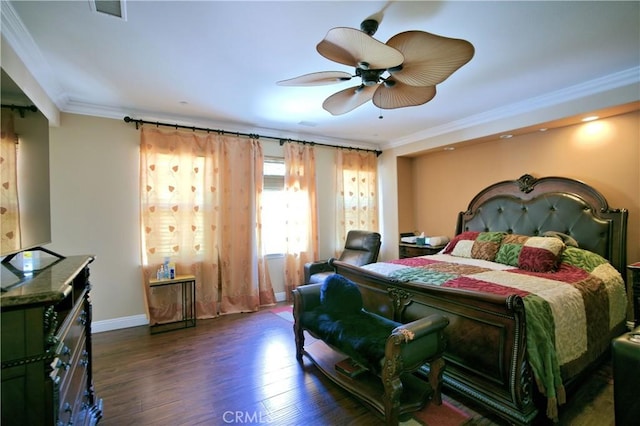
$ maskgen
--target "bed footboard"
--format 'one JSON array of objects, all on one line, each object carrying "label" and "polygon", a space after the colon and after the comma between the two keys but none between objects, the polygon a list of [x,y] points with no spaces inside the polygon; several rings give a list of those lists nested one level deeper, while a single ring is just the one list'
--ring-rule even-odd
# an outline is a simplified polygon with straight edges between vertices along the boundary
[{"label": "bed footboard", "polygon": [[447,347],[445,351],[446,370],[444,374],[444,386],[463,394],[514,424],[530,424],[538,413],[533,398],[533,378],[525,356],[526,347],[524,305],[522,299],[516,295],[506,297],[468,292],[464,290],[427,286],[409,282],[402,282],[332,259],[330,263],[336,272],[355,282],[359,286],[366,310],[396,321],[405,323],[437,313],[448,317],[450,323],[445,332]]}]

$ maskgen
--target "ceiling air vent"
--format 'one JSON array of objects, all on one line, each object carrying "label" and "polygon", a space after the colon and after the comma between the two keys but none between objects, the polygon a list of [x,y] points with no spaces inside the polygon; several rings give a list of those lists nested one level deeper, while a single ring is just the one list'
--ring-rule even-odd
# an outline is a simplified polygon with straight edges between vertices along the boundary
[{"label": "ceiling air vent", "polygon": [[98,12],[102,13],[118,18],[126,20],[126,13],[125,0],[89,0],[90,6],[92,10]]}]

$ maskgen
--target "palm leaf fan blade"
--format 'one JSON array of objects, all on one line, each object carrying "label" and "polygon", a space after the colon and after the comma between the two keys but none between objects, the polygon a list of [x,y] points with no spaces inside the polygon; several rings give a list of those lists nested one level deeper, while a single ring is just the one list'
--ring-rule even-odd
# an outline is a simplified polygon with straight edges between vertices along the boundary
[{"label": "palm leaf fan blade", "polygon": [[349,112],[367,102],[371,99],[376,90],[376,86],[356,86],[338,92],[328,97],[323,103],[323,108],[333,115],[341,115]]},{"label": "palm leaf fan blade", "polygon": [[457,70],[472,59],[475,50],[472,44],[465,40],[444,37],[421,31],[407,31],[396,35],[386,43],[403,53],[405,59],[399,71],[389,70],[394,78],[400,82],[413,86],[431,86],[439,84],[445,80]]},{"label": "palm leaf fan blade", "polygon": [[[357,67],[362,67],[366,69],[386,69],[400,65],[404,59],[403,55],[396,49],[387,45],[356,29],[343,27],[338,27],[330,30],[322,41],[317,46],[317,51],[323,56],[328,59],[345,65]],[[361,66],[366,62],[366,67]]]},{"label": "palm leaf fan blade", "polygon": [[350,80],[352,77],[350,73],[339,71],[326,71],[324,72],[318,72],[302,75],[298,77],[280,81],[275,84],[282,86],[315,86],[333,84]]},{"label": "palm leaf fan blade", "polygon": [[410,86],[396,81],[393,85],[388,87],[384,83],[378,86],[372,99],[373,103],[378,107],[384,109],[392,109],[413,106],[421,105],[428,102],[434,98],[436,94],[436,86]]}]

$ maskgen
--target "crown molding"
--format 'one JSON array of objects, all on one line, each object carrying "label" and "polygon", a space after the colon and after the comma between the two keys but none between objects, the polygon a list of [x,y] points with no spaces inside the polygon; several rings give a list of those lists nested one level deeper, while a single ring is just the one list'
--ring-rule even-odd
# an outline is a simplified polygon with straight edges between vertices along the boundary
[{"label": "crown molding", "polygon": [[[640,66],[629,69],[552,92],[473,115],[384,143],[376,144],[361,141],[355,143],[367,149],[392,149],[418,142],[466,131],[527,114],[539,112],[592,96],[600,96],[604,99],[607,93],[635,85],[637,90],[631,90],[626,93],[627,102],[640,100]],[[127,115],[148,120],[176,121],[177,117],[167,117],[152,111],[133,111],[129,108],[85,103],[70,99],[54,76],[52,69],[30,34],[9,2],[2,1],[1,14],[1,27],[2,35],[31,72],[46,94],[61,112],[117,119],[121,119]],[[348,146],[354,146],[354,142],[335,138],[330,138],[309,134],[296,133],[296,138],[309,138],[315,141]],[[213,123],[209,120],[192,117],[182,117],[188,125],[214,125],[224,129],[235,125],[232,123]],[[292,137],[292,134],[272,129],[261,129],[283,138]],[[256,132],[255,128],[248,129],[244,126],[235,124],[238,128],[232,131]]]},{"label": "crown molding", "polygon": [[29,32],[20,19],[12,5],[9,2],[3,1],[0,9],[1,19],[0,31],[5,40],[13,49],[45,93],[58,108],[62,111],[64,105],[67,101],[67,97],[59,83],[55,78],[52,69]]},{"label": "crown molding", "polygon": [[[477,114],[401,138],[393,140],[381,146],[382,150],[401,147],[408,144],[433,138],[447,134],[466,130],[478,126],[554,107],[569,102],[593,96],[601,95],[611,91],[635,85],[637,90],[628,92],[628,99],[620,100],[619,104],[640,100],[640,66],[639,66],[568,87],[560,90],[500,107]],[[599,107],[607,107],[612,105],[602,105]]]}]

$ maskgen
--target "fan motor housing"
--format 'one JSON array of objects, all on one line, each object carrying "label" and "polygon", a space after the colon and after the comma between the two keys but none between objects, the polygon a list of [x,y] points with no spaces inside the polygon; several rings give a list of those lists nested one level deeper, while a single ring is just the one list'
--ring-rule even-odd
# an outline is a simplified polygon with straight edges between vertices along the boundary
[{"label": "fan motor housing", "polygon": [[363,21],[362,22],[360,26],[361,31],[362,31],[370,36],[373,36],[377,30],[379,25],[378,21],[374,19],[367,19]]},{"label": "fan motor housing", "polygon": [[387,70],[381,69],[383,70],[365,70],[357,67],[356,71],[356,75],[362,77],[362,83],[366,86],[373,86],[379,82],[381,75]]}]

